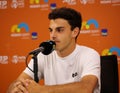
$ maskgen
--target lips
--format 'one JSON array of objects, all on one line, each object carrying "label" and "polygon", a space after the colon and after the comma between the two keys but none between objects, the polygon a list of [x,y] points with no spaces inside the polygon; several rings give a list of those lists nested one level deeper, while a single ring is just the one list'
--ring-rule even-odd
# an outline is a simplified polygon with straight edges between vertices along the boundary
[{"label": "lips", "polygon": [[60,41],[55,41],[55,43],[60,43]]}]

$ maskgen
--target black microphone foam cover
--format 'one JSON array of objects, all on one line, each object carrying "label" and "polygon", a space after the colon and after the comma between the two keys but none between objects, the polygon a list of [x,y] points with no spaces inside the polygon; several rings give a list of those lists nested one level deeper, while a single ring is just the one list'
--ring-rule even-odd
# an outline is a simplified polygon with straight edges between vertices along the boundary
[{"label": "black microphone foam cover", "polygon": [[56,45],[54,41],[49,40],[44,42],[43,42],[38,46],[40,47],[44,47],[44,50],[41,52],[45,55],[47,55],[50,54],[54,49],[55,51],[55,45]]}]

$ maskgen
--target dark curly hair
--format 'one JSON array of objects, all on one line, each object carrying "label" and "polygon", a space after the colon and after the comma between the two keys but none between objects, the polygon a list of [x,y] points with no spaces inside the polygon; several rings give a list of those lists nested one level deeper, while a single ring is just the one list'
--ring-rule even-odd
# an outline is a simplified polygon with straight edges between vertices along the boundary
[{"label": "dark curly hair", "polygon": [[68,21],[68,22],[71,26],[71,30],[72,30],[76,27],[80,27],[78,28],[81,29],[82,22],[82,18],[80,13],[75,10],[71,8],[63,7],[59,8],[57,8],[53,10],[49,13],[48,17],[50,20],[53,19],[62,18]]},{"label": "dark curly hair", "polygon": [[[78,12],[75,10],[71,8],[63,7],[59,8],[57,8],[53,10],[49,13],[48,18],[49,20],[53,19],[62,18],[66,20],[67,20],[71,27],[71,31],[72,30],[76,27],[79,27],[77,28],[81,29],[82,23],[82,18],[80,12]],[[77,38],[77,37],[76,36],[76,38]]]}]

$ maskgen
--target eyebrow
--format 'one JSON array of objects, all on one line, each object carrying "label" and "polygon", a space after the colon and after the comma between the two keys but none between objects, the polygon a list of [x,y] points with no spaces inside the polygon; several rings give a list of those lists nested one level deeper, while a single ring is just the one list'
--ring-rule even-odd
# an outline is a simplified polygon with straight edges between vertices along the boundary
[{"label": "eyebrow", "polygon": [[[66,28],[64,27],[60,26],[62,27],[57,27],[54,29]],[[49,27],[48,29],[51,29],[49,30],[53,29]]]},{"label": "eyebrow", "polygon": [[62,25],[61,27],[58,27],[55,29],[60,28],[64,28]]}]

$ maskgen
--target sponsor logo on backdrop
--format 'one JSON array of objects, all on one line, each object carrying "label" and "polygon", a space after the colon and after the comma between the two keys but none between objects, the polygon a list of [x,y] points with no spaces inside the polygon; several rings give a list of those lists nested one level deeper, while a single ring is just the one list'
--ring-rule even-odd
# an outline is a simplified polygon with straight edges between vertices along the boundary
[{"label": "sponsor logo on backdrop", "polygon": [[27,37],[28,36],[29,37],[30,36],[29,29],[28,25],[25,23],[21,23],[17,25],[18,24],[16,24],[11,27],[11,37]]},{"label": "sponsor logo on backdrop", "polygon": [[0,9],[6,9],[7,7],[7,0],[0,0]]},{"label": "sponsor logo on backdrop", "polygon": [[61,2],[66,3],[70,5],[76,5],[77,4],[76,0],[64,0]]},{"label": "sponsor logo on backdrop", "polygon": [[120,5],[120,0],[100,0],[100,4],[111,4],[115,6]]},{"label": "sponsor logo on backdrop", "polygon": [[29,7],[32,8],[41,8],[43,10],[48,10],[49,4],[48,5],[49,0],[29,0],[29,5],[30,3]]},{"label": "sponsor logo on backdrop", "polygon": [[114,46],[109,49],[104,49],[101,54],[101,55],[105,56],[103,55],[111,55],[115,53],[116,55],[120,56],[120,48],[119,48],[115,46]]},{"label": "sponsor logo on backdrop", "polygon": [[108,34],[108,29],[102,29],[101,32],[102,37],[103,36],[107,36]]},{"label": "sponsor logo on backdrop", "polygon": [[24,1],[25,0],[12,0],[11,5],[11,7],[16,9],[17,8],[24,8],[24,4],[25,6]]},{"label": "sponsor logo on backdrop", "polygon": [[102,56],[115,54],[116,56],[117,54],[118,60],[119,62],[120,60],[120,48],[119,48],[115,46],[112,47],[108,49],[107,48],[103,50],[101,54]]},{"label": "sponsor logo on backdrop", "polygon": [[56,3],[51,3],[50,6],[51,11],[52,10],[56,8],[57,7]]},{"label": "sponsor logo on backdrop", "polygon": [[87,4],[88,0],[80,0],[81,4]]},{"label": "sponsor logo on backdrop", "polygon": [[37,39],[38,37],[38,36],[37,32],[32,32],[32,39]]},{"label": "sponsor logo on backdrop", "polygon": [[11,37],[20,37],[25,38],[26,37],[30,37],[29,28],[28,24],[27,24],[23,22],[17,25],[18,24],[16,24],[11,27]]},{"label": "sponsor logo on backdrop", "polygon": [[8,56],[4,55],[6,56],[0,56],[0,64],[8,64]]},{"label": "sponsor logo on backdrop", "polygon": [[91,4],[95,3],[95,0],[80,0],[80,3],[85,5],[86,4]]},{"label": "sponsor logo on backdrop", "polygon": [[26,32],[29,32],[29,28],[28,24],[27,24],[23,22],[17,25],[13,25],[11,29],[11,32],[16,32],[17,33],[21,32],[21,29],[24,28]]},{"label": "sponsor logo on backdrop", "polygon": [[20,22],[22,23],[12,25],[11,28],[11,32],[10,36],[13,37],[18,37],[22,39],[28,39],[32,38],[33,39],[37,39],[38,35],[37,32],[32,32],[30,35],[30,31],[28,30],[30,30],[28,24],[24,22]]},{"label": "sponsor logo on backdrop", "polygon": [[100,0],[100,3],[103,4],[107,4],[111,3],[111,0]]},{"label": "sponsor logo on backdrop", "polygon": [[82,25],[80,33],[83,34],[89,34],[93,36],[97,36],[100,35],[99,24],[97,20],[93,19],[88,19],[90,20],[84,21],[83,20]]},{"label": "sponsor logo on backdrop", "polygon": [[26,58],[27,57],[23,56],[13,55],[12,57],[12,61],[11,62],[15,64],[19,63],[20,62],[25,62]]}]

